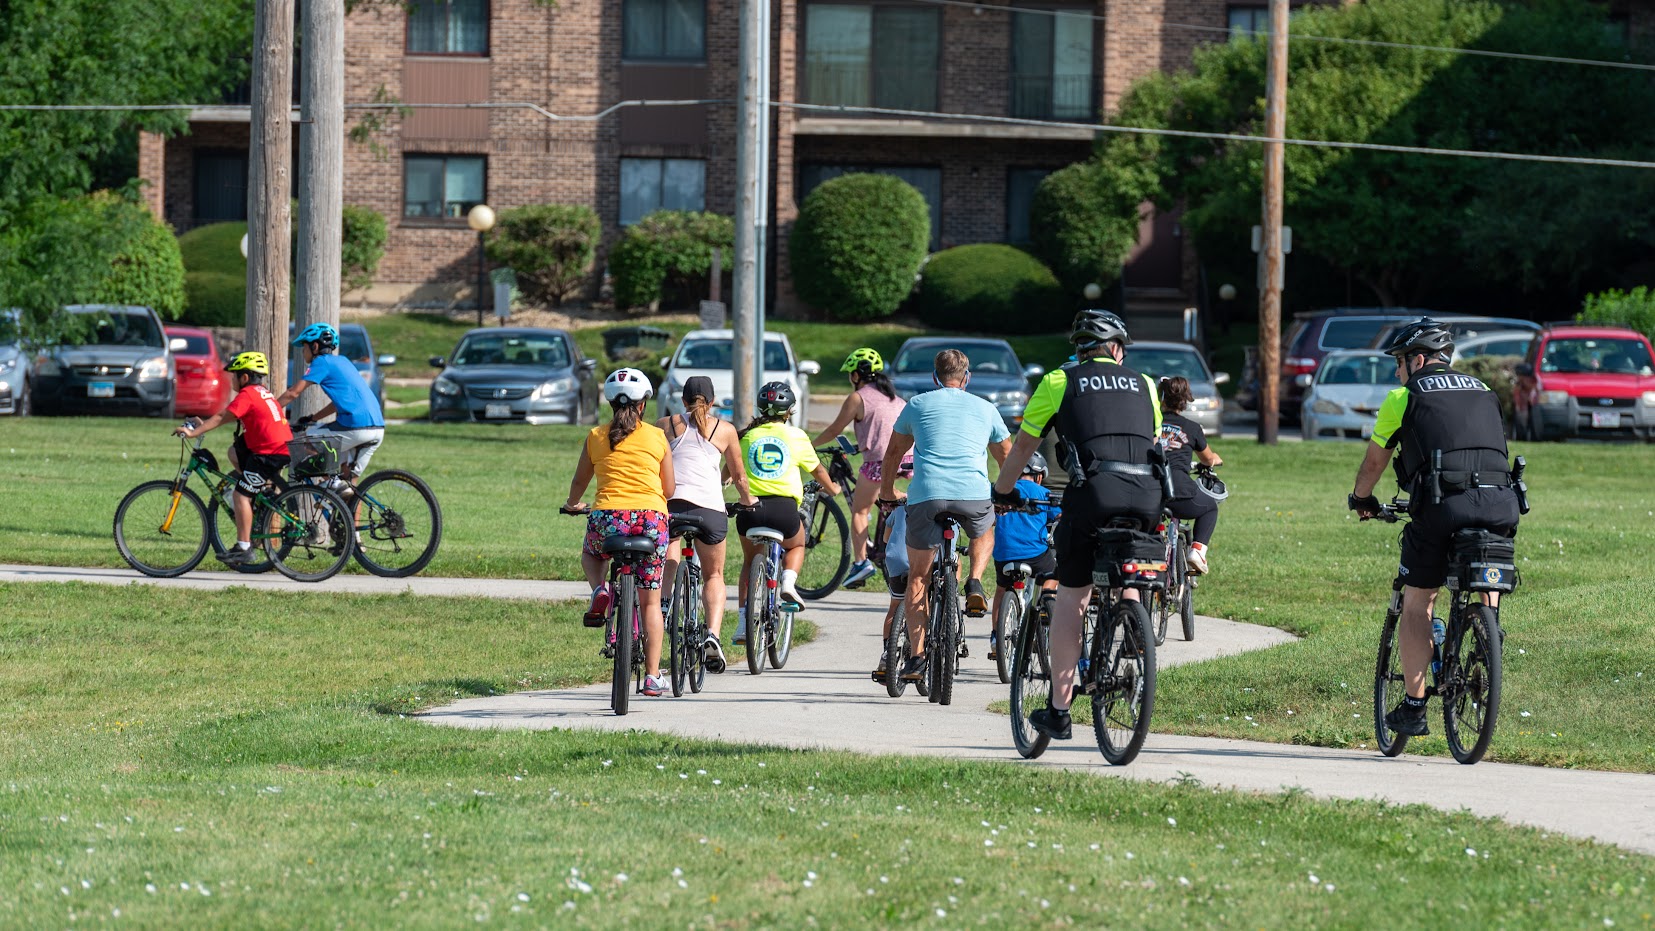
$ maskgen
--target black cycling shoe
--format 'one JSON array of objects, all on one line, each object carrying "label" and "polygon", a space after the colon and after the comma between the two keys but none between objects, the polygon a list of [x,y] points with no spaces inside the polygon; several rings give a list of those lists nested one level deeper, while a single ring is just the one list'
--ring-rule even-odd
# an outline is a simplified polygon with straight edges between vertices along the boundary
[{"label": "black cycling shoe", "polygon": [[1066,710],[1061,711],[1048,707],[1037,710],[1030,715],[1029,724],[1038,732],[1056,740],[1072,740],[1072,724],[1070,712]]},{"label": "black cycling shoe", "polygon": [[239,567],[249,562],[252,557],[252,547],[244,548],[231,545],[224,553],[217,556],[218,561],[230,567]]},{"label": "black cycling shoe", "polygon": [[1386,727],[1401,735],[1412,736],[1428,736],[1429,732],[1425,705],[1413,706],[1404,701],[1385,716]]},{"label": "black cycling shoe", "polygon": [[921,681],[925,676],[928,663],[927,655],[922,653],[907,659],[901,669],[899,674],[902,681],[916,682]]},{"label": "black cycling shoe", "polygon": [[981,581],[976,579],[969,579],[965,586],[966,603],[965,612],[966,616],[975,618],[986,616],[988,608],[988,602]]}]

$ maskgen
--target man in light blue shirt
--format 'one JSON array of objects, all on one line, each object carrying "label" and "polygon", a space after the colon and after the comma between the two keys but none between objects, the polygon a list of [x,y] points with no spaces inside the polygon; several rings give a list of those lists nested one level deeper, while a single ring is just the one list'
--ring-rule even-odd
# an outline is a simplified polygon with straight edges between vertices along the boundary
[{"label": "man in light blue shirt", "polygon": [[970,539],[966,615],[981,618],[988,610],[981,580],[992,552],[994,519],[985,451],[993,453],[997,462],[1003,462],[1011,444],[1009,431],[994,405],[963,390],[969,379],[969,360],[964,353],[950,348],[938,353],[933,364],[939,389],[912,398],[897,419],[886,452],[879,498],[894,500],[894,482],[901,459],[911,448],[914,453],[913,479],[908,490],[905,539],[908,557],[907,621],[913,652],[900,673],[906,681],[922,679],[927,662],[924,641],[927,611],[926,589],[934,548],[944,543],[938,517],[950,516]]}]

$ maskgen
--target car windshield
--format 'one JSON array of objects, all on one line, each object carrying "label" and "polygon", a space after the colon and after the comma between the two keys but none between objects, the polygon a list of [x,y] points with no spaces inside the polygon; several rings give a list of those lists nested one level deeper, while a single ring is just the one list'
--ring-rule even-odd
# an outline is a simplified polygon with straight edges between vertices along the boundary
[{"label": "car windshield", "polygon": [[[681,368],[727,370],[732,368],[732,341],[727,338],[699,338],[685,341],[679,348],[675,364]],[[786,344],[778,340],[766,339],[763,367],[766,371],[784,372],[791,371]]]},{"label": "car windshield", "polygon": [[1641,340],[1610,338],[1569,338],[1552,340],[1547,343],[1540,367],[1541,372],[1564,373],[1596,373],[1650,376],[1655,373],[1648,347]]},{"label": "car windshield", "polygon": [[1381,354],[1332,358],[1324,362],[1317,379],[1319,384],[1356,385],[1375,385],[1393,382],[1396,376],[1396,362],[1392,357]]},{"label": "car windshield", "polygon": [[[1021,374],[1022,370],[1015,355],[1008,347],[989,344],[967,344],[957,347],[966,354],[971,363],[971,372],[981,374]],[[949,346],[933,343],[906,349],[900,353],[894,367],[896,373],[932,373],[936,354]]]},{"label": "car windshield", "polygon": [[456,366],[501,365],[535,365],[557,367],[569,366],[569,354],[564,339],[554,335],[505,335],[488,333],[469,335],[463,339],[455,353],[452,364]]},{"label": "car windshield", "polygon": [[369,344],[365,331],[352,328],[340,330],[340,343],[339,354],[346,358],[357,361],[368,361],[370,354]]},{"label": "car windshield", "polygon": [[185,341],[185,348],[178,350],[178,354],[194,356],[205,356],[210,354],[210,343],[207,337],[202,335],[173,335],[168,339],[179,339]]},{"label": "car windshield", "polygon": [[1192,382],[1207,382],[1211,379],[1198,353],[1190,350],[1128,347],[1125,363],[1140,372],[1155,378],[1183,377]]},{"label": "car windshield", "polygon": [[147,346],[161,348],[166,345],[160,329],[149,314],[138,311],[110,310],[87,311],[89,316],[95,315],[95,324],[85,343],[89,345],[120,346]]},{"label": "car windshield", "polygon": [[1321,349],[1354,349],[1370,346],[1382,330],[1394,322],[1388,318],[1356,318],[1348,319],[1334,317],[1327,319],[1320,341]]},{"label": "car windshield", "polygon": [[1533,338],[1525,335],[1508,339],[1491,340],[1478,345],[1465,347],[1461,354],[1462,358],[1467,358],[1481,356],[1524,356]]}]

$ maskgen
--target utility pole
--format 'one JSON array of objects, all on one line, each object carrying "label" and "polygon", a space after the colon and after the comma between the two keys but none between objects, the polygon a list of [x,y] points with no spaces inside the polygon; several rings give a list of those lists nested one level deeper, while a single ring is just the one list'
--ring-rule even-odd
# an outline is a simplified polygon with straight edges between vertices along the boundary
[{"label": "utility pole", "polygon": [[249,163],[249,238],[245,349],[266,353],[271,369],[268,385],[274,394],[285,390],[288,358],[287,335],[290,263],[291,117],[293,25],[293,0],[256,0]]},{"label": "utility pole", "polygon": [[[339,324],[341,277],[344,84],[344,0],[302,0],[302,73],[298,192],[297,330],[315,323]],[[309,392],[294,403],[296,415],[312,414],[327,402],[318,392]]]},{"label": "utility pole", "polygon": [[[1264,171],[1262,187],[1262,240],[1260,252],[1260,293],[1258,367],[1260,386],[1258,405],[1258,442],[1274,446],[1278,438],[1281,361],[1280,356],[1281,293],[1284,281],[1282,224],[1284,173],[1284,143],[1280,141],[1264,142]],[[1288,48],[1288,0],[1269,0],[1269,19],[1265,135],[1274,141],[1285,137]]]},{"label": "utility pole", "polygon": [[732,309],[733,353],[733,413],[738,426],[747,423],[753,416],[761,372],[758,365],[761,356],[755,340],[761,308],[757,306],[759,266],[756,256],[760,202],[759,180],[764,116],[761,97],[764,80],[763,67],[763,0],[739,0],[739,108],[737,118],[737,199],[735,216]]}]

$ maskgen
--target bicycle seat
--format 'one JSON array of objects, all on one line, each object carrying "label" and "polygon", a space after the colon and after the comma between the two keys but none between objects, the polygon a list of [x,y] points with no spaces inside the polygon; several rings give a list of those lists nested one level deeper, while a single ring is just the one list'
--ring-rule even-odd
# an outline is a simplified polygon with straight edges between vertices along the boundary
[{"label": "bicycle seat", "polygon": [[779,531],[764,527],[755,527],[748,530],[744,535],[747,539],[755,541],[769,541],[780,543],[786,538]]},{"label": "bicycle seat", "polygon": [[673,518],[669,520],[669,538],[678,539],[687,535],[698,537],[702,534],[703,530],[702,526],[697,521]]},{"label": "bicycle seat", "polygon": [[654,555],[657,549],[657,542],[653,537],[617,535],[606,538],[601,545],[601,551],[607,555],[631,554],[648,555]]},{"label": "bicycle seat", "polygon": [[1031,566],[1024,562],[1019,562],[1006,567],[1007,574],[1013,574],[1032,575],[1033,570]]}]

